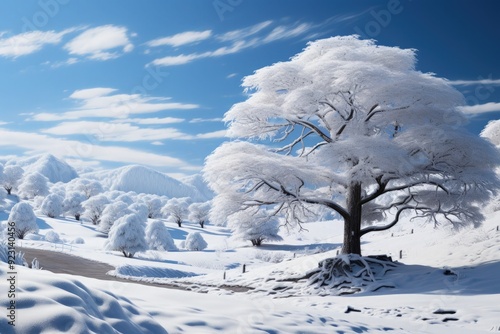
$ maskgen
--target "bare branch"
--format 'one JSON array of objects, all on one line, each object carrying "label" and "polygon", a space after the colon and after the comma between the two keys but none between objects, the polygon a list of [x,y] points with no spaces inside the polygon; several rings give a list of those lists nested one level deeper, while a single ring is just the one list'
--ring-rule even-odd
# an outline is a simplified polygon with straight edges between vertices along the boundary
[{"label": "bare branch", "polygon": [[380,226],[380,225],[375,226],[371,226],[361,229],[360,233],[360,237],[366,234],[371,232],[388,230],[389,229],[396,225],[399,221],[401,215],[403,211],[411,209],[415,209],[414,208],[413,206],[406,206],[399,209],[398,210],[393,221],[389,224]]}]

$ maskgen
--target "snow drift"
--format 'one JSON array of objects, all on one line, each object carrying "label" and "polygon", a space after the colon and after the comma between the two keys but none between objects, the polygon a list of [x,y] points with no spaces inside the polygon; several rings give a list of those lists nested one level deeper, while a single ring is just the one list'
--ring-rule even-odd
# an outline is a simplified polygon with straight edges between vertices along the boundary
[{"label": "snow drift", "polygon": [[102,171],[84,174],[84,177],[99,180],[105,188],[127,192],[132,191],[138,193],[153,194],[161,196],[167,196],[171,198],[182,197],[189,197],[194,201],[203,201],[207,200],[204,195],[193,186],[185,184],[157,171],[143,166],[135,165],[131,165],[112,170]]}]

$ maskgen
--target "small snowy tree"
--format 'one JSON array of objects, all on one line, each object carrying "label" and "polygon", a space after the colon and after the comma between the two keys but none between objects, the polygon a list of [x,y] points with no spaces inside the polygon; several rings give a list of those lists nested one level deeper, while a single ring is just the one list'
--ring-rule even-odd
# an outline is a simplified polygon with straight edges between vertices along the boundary
[{"label": "small snowy tree", "polygon": [[148,218],[154,219],[156,218],[160,218],[161,216],[162,202],[160,198],[156,196],[148,196],[144,198],[145,204],[147,205],[148,209]]},{"label": "small snowy tree", "polygon": [[24,176],[18,190],[20,197],[28,199],[32,199],[38,196],[45,196],[49,193],[48,180],[45,176],[38,172],[33,172]]},{"label": "small snowy tree", "polygon": [[100,182],[96,180],[87,179],[83,178],[78,178],[69,182],[68,187],[72,190],[81,192],[85,194],[87,198],[88,199],[99,194],[103,192],[103,188]]},{"label": "small snowy tree", "polygon": [[190,202],[190,198],[173,198],[168,200],[166,204],[162,209],[162,214],[170,221],[177,224],[180,228],[182,225],[182,223],[186,216],[187,216],[188,212],[187,208],[188,208]]},{"label": "small snowy tree", "polygon": [[233,233],[232,238],[239,240],[250,240],[253,246],[261,246],[263,241],[279,241],[283,240],[281,236],[278,235],[279,229],[279,223],[271,213],[258,211],[253,214],[248,211],[240,211],[230,217],[228,223],[231,228]]},{"label": "small snowy tree", "polygon": [[98,224],[103,211],[106,205],[109,204],[109,200],[103,195],[97,195],[91,197],[82,203],[82,206],[84,209],[83,215],[91,221],[94,225]]},{"label": "small snowy tree", "polygon": [[202,236],[199,232],[192,232],[187,235],[184,245],[185,249],[192,251],[199,251],[204,250],[208,246],[206,242]]},{"label": "small snowy tree", "polygon": [[88,198],[81,192],[76,191],[72,191],[67,193],[65,198],[63,202],[63,212],[74,216],[77,221],[79,221],[80,217],[84,210],[81,204]]},{"label": "small snowy tree", "polygon": [[105,248],[108,250],[112,250],[121,251],[125,257],[134,257],[135,253],[147,250],[147,244],[145,238],[145,229],[144,224],[136,214],[130,214],[120,218],[114,223],[109,232],[107,242]]},{"label": "small snowy tree", "polygon": [[56,194],[49,194],[43,201],[40,207],[41,212],[47,216],[51,218],[59,217],[63,212],[63,198],[60,196]]},{"label": "small snowy tree", "polygon": [[53,230],[50,230],[46,232],[45,236],[45,240],[49,242],[56,243],[62,242],[61,241],[59,234]]},{"label": "small snowy tree", "polygon": [[211,206],[210,202],[204,202],[202,203],[192,203],[188,208],[189,213],[188,218],[190,221],[198,223],[203,229],[208,217]]},{"label": "small snowy tree", "polygon": [[286,223],[294,225],[316,218],[306,208],[311,205],[323,206],[342,219],[344,226],[343,254],[361,254],[361,237],[369,233],[386,230],[397,224],[404,214],[426,219],[435,224],[448,223],[457,226],[468,224],[478,226],[483,219],[480,208],[500,186],[495,169],[500,164],[499,153],[490,143],[468,132],[464,126],[466,119],[458,109],[464,102],[463,96],[447,80],[416,70],[416,50],[376,45],[373,40],[361,40],[354,36],[328,38],[309,43],[303,51],[286,62],[280,62],[258,70],[243,80],[243,87],[250,93],[246,101],[236,104],[225,114],[224,121],[229,124],[228,135],[241,140],[224,143],[207,158],[204,173],[205,179],[217,195],[213,202],[211,221],[222,220],[240,211],[270,210],[286,219]]},{"label": "small snowy tree", "polygon": [[148,209],[146,204],[137,202],[136,203],[132,203],[128,208],[133,212],[137,214],[141,221],[146,222],[148,218]]},{"label": "small snowy tree", "polygon": [[178,250],[167,228],[163,222],[159,220],[155,220],[149,224],[146,228],[146,240],[150,250],[154,250],[167,251]]},{"label": "small snowy tree", "polygon": [[132,213],[127,204],[123,202],[119,201],[118,202],[114,202],[107,205],[104,209],[100,218],[98,230],[105,233],[108,233],[113,224],[121,217]]},{"label": "small snowy tree", "polygon": [[23,176],[24,172],[24,170],[19,166],[13,165],[9,165],[5,167],[4,166],[4,170],[2,182],[4,188],[7,192],[10,196],[11,195],[12,189],[16,188],[18,185]]},{"label": "small snowy tree", "polygon": [[23,239],[26,234],[31,233],[37,233],[39,230],[36,220],[36,216],[30,204],[26,202],[19,202],[13,206],[9,215],[8,220],[9,223],[15,223],[15,231],[16,235],[19,239]]}]

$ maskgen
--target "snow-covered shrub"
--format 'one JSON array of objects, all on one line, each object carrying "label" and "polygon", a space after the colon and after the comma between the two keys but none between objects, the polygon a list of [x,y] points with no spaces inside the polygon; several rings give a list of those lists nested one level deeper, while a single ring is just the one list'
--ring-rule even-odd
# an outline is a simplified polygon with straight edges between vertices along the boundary
[{"label": "snow-covered shrub", "polygon": [[112,250],[121,251],[125,257],[133,257],[135,253],[147,250],[147,244],[145,238],[145,229],[144,224],[136,214],[130,214],[120,218],[114,223],[109,232],[105,248],[108,250]]},{"label": "snow-covered shrub", "polygon": [[53,230],[50,230],[46,232],[45,236],[45,240],[49,242],[56,243],[62,242],[61,241],[59,234]]},{"label": "snow-covered shrub", "polygon": [[177,224],[180,228],[182,225],[182,223],[188,213],[188,207],[191,201],[189,198],[173,198],[168,200],[165,206],[161,209],[162,215],[170,221]]},{"label": "snow-covered shrub", "polygon": [[208,245],[202,236],[199,232],[192,232],[187,235],[184,246],[186,250],[195,251],[200,251],[205,249]]},{"label": "snow-covered shrub", "polygon": [[24,170],[19,166],[13,165],[9,165],[4,168],[3,173],[2,184],[4,188],[8,193],[10,196],[12,189],[13,189],[17,187],[24,174]]},{"label": "snow-covered shrub", "polygon": [[105,233],[108,233],[110,229],[117,219],[128,214],[132,213],[127,204],[121,201],[117,201],[107,205],[104,209],[100,218],[98,230]]},{"label": "snow-covered shrub", "polygon": [[280,263],[284,261],[288,254],[288,253],[283,252],[279,252],[263,251],[260,250],[255,252],[255,258],[265,262],[274,263]]},{"label": "snow-covered shrub", "polygon": [[85,244],[85,242],[83,238],[79,237],[76,238],[70,242],[73,244]]},{"label": "snow-covered shrub", "polygon": [[53,193],[53,194],[48,195],[43,201],[40,207],[41,212],[47,216],[51,218],[59,217],[63,212],[63,198],[57,194]]},{"label": "snow-covered shrub", "polygon": [[146,228],[146,240],[150,250],[156,250],[167,251],[178,250],[167,228],[163,222],[159,220],[157,220],[150,223]]},{"label": "snow-covered shrub", "polygon": [[20,198],[34,199],[37,196],[45,196],[49,193],[48,180],[45,176],[38,172],[33,172],[24,176],[18,190]]},{"label": "snow-covered shrub", "polygon": [[83,215],[91,221],[94,225],[98,224],[103,211],[105,206],[109,204],[109,200],[103,195],[96,195],[91,197],[82,203],[82,206],[84,209]]},{"label": "snow-covered shrub", "polygon": [[123,202],[127,204],[127,206],[132,205],[134,203],[134,199],[130,194],[126,193],[122,193],[122,194],[115,198],[117,199],[114,200]]},{"label": "snow-covered shrub", "polygon": [[210,202],[205,202],[201,203],[192,203],[188,208],[189,213],[188,218],[191,222],[193,222],[198,223],[203,229],[205,224],[208,219],[208,217],[211,205]]},{"label": "snow-covered shrub", "polygon": [[132,204],[128,207],[128,208],[135,213],[136,213],[142,222],[146,222],[148,218],[148,209],[146,204],[137,202]]},{"label": "snow-covered shrub", "polygon": [[37,233],[39,230],[38,226],[36,222],[36,217],[32,207],[29,203],[25,202],[19,202],[13,206],[9,215],[8,220],[9,223],[15,223],[15,231],[16,235],[19,239],[23,239],[26,234],[32,232]]},{"label": "snow-covered shrub", "polygon": [[[8,245],[6,241],[0,241],[0,262],[8,263],[9,259],[9,252],[8,254],[9,249]],[[25,265],[26,261],[24,258],[24,253],[22,252],[15,252],[15,264],[20,265]]]},{"label": "snow-covered shrub", "polygon": [[6,189],[0,188],[0,209],[3,208],[4,201],[7,195],[7,191],[4,190]]},{"label": "snow-covered shrub", "polygon": [[103,188],[99,181],[88,179],[82,178],[74,179],[68,183],[68,190],[77,191],[84,193],[87,198],[88,199],[99,194],[103,192]]},{"label": "snow-covered shrub", "polygon": [[63,212],[75,217],[76,220],[79,221],[80,217],[84,210],[81,204],[87,199],[84,193],[77,191],[72,191],[68,193],[63,201]]},{"label": "snow-covered shrub", "polygon": [[159,218],[162,216],[161,211],[163,204],[161,200],[158,196],[154,196],[148,195],[142,198],[142,199],[147,206],[148,208],[148,218],[154,219]]},{"label": "snow-covered shrub", "polygon": [[281,241],[282,237],[278,235],[279,229],[279,222],[274,219],[269,213],[269,215],[264,212],[260,212],[253,215],[247,211],[241,211],[234,214],[229,217],[229,223],[232,229],[233,233],[232,237],[236,240],[250,240],[254,246],[260,246],[264,240],[269,241]]}]

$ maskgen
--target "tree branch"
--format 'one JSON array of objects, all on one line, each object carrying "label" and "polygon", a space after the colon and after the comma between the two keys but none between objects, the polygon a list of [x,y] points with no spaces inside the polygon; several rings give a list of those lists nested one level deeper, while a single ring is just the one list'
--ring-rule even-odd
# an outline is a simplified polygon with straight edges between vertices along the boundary
[{"label": "tree branch", "polygon": [[397,212],[395,218],[390,224],[380,226],[380,225],[375,226],[371,226],[361,229],[360,233],[360,237],[366,234],[371,232],[388,230],[394,226],[399,222],[400,216],[404,210],[412,209],[416,209],[412,206],[407,206],[400,208]]}]

